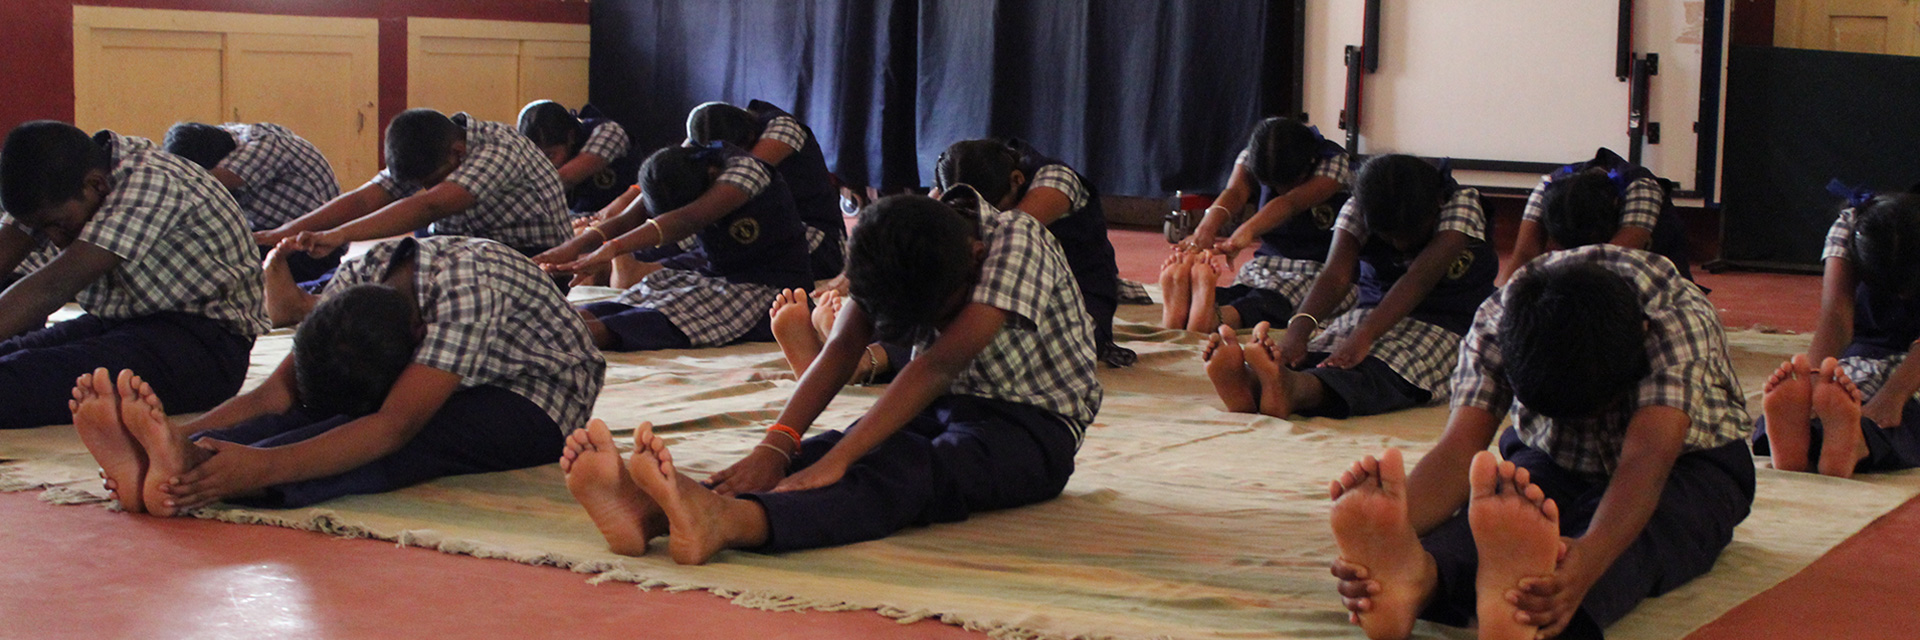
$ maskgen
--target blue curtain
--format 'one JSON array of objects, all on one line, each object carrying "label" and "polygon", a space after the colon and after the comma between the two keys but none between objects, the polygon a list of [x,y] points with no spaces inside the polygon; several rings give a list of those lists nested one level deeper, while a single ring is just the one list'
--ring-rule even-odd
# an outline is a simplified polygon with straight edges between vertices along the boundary
[{"label": "blue curtain", "polygon": [[1295,111],[1283,90],[1294,78],[1290,1],[1216,0],[1200,3],[1169,0],[921,0],[596,0],[593,4],[592,101],[631,130],[643,151],[680,141],[686,111],[703,101],[763,99],[794,112],[815,131],[835,172],[850,184],[892,187],[926,185],[939,152],[956,140],[992,136],[1017,136],[1079,168],[1106,193],[1159,197],[1176,189],[1217,190],[1255,119]]}]

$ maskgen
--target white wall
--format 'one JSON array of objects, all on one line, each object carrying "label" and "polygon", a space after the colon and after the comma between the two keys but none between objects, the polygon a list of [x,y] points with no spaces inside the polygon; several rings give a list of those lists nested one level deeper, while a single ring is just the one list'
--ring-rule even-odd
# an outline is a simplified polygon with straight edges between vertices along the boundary
[{"label": "white wall", "polygon": [[[1587,158],[1601,145],[1627,155],[1627,84],[1614,78],[1618,3],[1599,0],[1382,0],[1381,64],[1363,83],[1361,154],[1397,153],[1482,159],[1564,163]],[[1693,128],[1698,115],[1703,1],[1636,0],[1634,52],[1660,54],[1659,74],[1651,78],[1651,121],[1661,124],[1661,144],[1645,146],[1643,163],[1658,174],[1694,189],[1697,141]],[[1345,137],[1336,127],[1345,92],[1344,46],[1361,44],[1364,3],[1358,0],[1309,2],[1306,21],[1306,112],[1329,138]],[[1532,186],[1537,176],[1462,171],[1457,176],[1470,185]]]}]

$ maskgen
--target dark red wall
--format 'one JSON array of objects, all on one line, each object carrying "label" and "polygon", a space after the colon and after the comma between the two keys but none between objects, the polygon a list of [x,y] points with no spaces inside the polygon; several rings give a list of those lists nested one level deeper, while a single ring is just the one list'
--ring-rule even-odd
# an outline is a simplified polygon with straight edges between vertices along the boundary
[{"label": "dark red wall", "polygon": [[587,2],[575,0],[0,0],[0,130],[10,130],[21,122],[38,119],[73,120],[75,110],[73,73],[72,6],[81,5],[332,17],[379,18],[379,105],[382,129],[387,120],[407,107],[406,17],[422,17],[503,20],[586,24],[590,15]]}]

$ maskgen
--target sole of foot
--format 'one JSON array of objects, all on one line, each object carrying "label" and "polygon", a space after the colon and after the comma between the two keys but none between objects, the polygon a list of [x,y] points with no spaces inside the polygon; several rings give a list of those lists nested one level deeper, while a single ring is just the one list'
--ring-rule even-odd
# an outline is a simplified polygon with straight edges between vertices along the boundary
[{"label": "sole of foot", "polygon": [[1366,568],[1372,580],[1380,585],[1379,592],[1370,596],[1371,608],[1358,616],[1361,627],[1372,640],[1397,640],[1409,637],[1417,615],[1433,587],[1437,570],[1431,556],[1424,551],[1409,521],[1405,490],[1406,478],[1401,452],[1390,448],[1377,459],[1371,456],[1355,463],[1331,488],[1335,502],[1329,518],[1343,560]]},{"label": "sole of foot", "polygon": [[664,532],[658,523],[663,515],[658,506],[633,482],[605,423],[596,418],[568,437],[562,457],[562,465],[569,491],[587,512],[613,552],[623,555],[640,556],[647,553],[649,540]]},{"label": "sole of foot", "polygon": [[1468,516],[1479,557],[1476,585],[1480,640],[1533,640],[1539,627],[1516,621],[1517,608],[1506,600],[1507,592],[1517,588],[1522,578],[1551,576],[1558,558],[1560,545],[1557,505],[1545,497],[1539,487],[1530,484],[1526,470],[1516,468],[1512,463],[1499,461],[1491,451],[1481,451],[1473,458],[1469,475],[1471,494]]},{"label": "sole of foot", "polygon": [[146,509],[143,499],[147,466],[146,453],[123,425],[119,396],[111,374],[103,367],[77,378],[70,407],[77,433],[88,450],[100,465],[105,478],[113,483],[115,494],[123,510],[129,513],[144,513]]}]

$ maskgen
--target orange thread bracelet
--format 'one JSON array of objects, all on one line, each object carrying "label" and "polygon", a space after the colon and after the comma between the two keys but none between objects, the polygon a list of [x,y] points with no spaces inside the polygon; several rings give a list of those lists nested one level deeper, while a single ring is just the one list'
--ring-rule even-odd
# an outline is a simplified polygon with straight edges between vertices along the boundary
[{"label": "orange thread bracelet", "polygon": [[798,445],[801,441],[800,432],[793,428],[783,424],[776,423],[768,429],[768,433],[779,433],[787,436],[793,440]]}]

